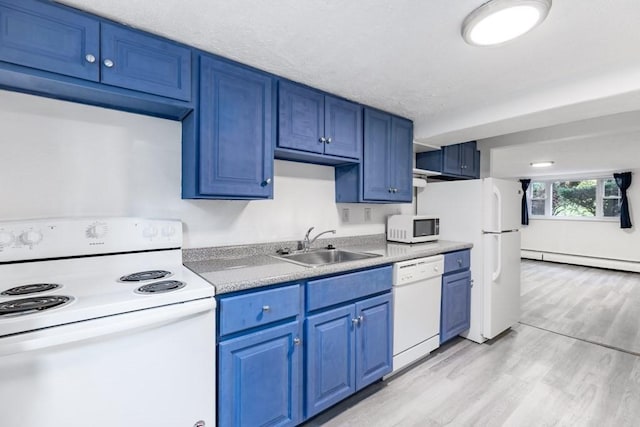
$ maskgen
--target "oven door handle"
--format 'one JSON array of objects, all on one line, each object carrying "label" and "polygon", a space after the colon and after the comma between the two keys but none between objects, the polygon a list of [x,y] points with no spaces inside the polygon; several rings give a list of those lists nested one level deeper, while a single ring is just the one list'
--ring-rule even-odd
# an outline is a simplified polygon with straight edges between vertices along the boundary
[{"label": "oven door handle", "polygon": [[191,317],[215,309],[215,301],[212,297],[188,302],[132,312],[53,327],[42,330],[19,334],[0,339],[0,357],[15,354],[38,350],[95,339],[105,336],[146,328],[160,327],[187,317]]}]

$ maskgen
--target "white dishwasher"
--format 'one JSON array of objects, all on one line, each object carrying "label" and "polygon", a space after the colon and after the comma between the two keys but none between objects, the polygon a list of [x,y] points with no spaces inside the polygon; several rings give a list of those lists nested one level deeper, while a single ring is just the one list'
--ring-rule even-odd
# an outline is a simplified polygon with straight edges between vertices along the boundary
[{"label": "white dishwasher", "polygon": [[444,265],[444,259],[442,255],[404,261],[394,264],[393,274],[394,318],[393,373],[398,371],[428,354],[439,346],[439,340],[441,301],[441,278]]}]

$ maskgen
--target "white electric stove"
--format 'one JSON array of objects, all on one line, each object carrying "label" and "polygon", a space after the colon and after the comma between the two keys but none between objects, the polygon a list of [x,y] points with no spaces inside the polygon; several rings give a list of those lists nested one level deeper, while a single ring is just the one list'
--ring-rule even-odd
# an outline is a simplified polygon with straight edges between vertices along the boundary
[{"label": "white electric stove", "polygon": [[4,409],[0,412],[0,425],[19,425],[23,427],[137,426],[215,426],[215,287],[182,265],[182,223],[178,221],[131,218],[38,219],[26,222],[0,222],[0,400]]}]

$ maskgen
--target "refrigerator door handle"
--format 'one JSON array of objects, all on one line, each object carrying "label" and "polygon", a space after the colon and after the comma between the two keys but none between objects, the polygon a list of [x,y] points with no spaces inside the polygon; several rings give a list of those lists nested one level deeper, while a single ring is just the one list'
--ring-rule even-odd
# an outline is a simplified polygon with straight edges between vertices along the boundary
[{"label": "refrigerator door handle", "polygon": [[498,187],[494,185],[493,186],[493,193],[496,197],[497,201],[497,208],[495,213],[497,217],[496,231],[501,231],[502,227],[502,195]]},{"label": "refrigerator door handle", "polygon": [[492,280],[495,282],[500,276],[502,272],[502,260],[501,262],[502,256],[501,257],[502,251],[502,237],[499,233],[494,236],[496,237],[497,245],[497,267],[495,271],[493,272],[492,276]]}]

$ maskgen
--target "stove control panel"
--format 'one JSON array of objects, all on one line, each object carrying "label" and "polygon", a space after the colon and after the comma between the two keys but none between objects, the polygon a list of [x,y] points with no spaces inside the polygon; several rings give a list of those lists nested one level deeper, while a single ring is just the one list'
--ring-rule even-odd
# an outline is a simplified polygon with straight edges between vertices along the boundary
[{"label": "stove control panel", "polygon": [[59,219],[41,219],[29,221],[16,221],[0,222],[0,262],[7,262],[89,255],[129,252],[163,249],[182,248],[182,223],[178,220],[160,220],[124,217],[126,218],[81,218]]}]

